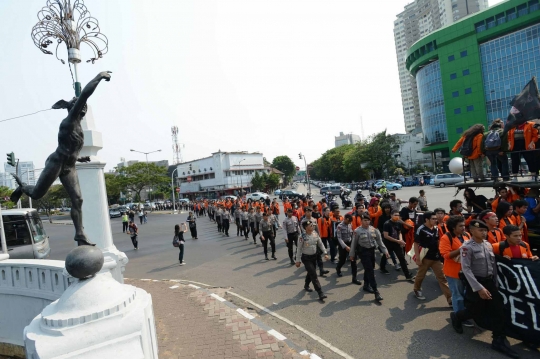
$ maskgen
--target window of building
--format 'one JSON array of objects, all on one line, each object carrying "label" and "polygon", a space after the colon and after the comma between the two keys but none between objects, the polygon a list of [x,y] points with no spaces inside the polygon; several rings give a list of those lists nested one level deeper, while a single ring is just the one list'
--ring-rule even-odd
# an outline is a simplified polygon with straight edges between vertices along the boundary
[{"label": "window of building", "polygon": [[456,108],[455,110],[454,108],[454,114],[460,114],[461,113],[461,109],[460,108]]},{"label": "window of building", "polygon": [[495,18],[494,17],[490,17],[486,19],[487,27],[489,29],[490,29],[496,26]]},{"label": "window of building", "polygon": [[455,60],[455,59],[454,55],[450,55],[449,57],[448,55],[448,62],[451,62]]},{"label": "window of building", "polygon": [[464,92],[466,93],[464,94],[471,94],[472,93],[472,89],[470,88],[466,88]]},{"label": "window of building", "polygon": [[474,106],[473,105],[469,105],[468,107],[467,105],[467,112],[475,111],[474,110]]},{"label": "window of building", "polygon": [[452,97],[455,97],[453,98],[458,97],[459,97],[459,91],[456,91],[452,92]]},{"label": "window of building", "polygon": [[450,79],[452,80],[457,78],[457,74],[456,73],[452,73],[451,75],[450,73]]},{"label": "window of building", "polygon": [[528,9],[527,4],[522,4],[517,7],[518,12],[518,16],[524,16],[528,14]]},{"label": "window of building", "polygon": [[498,25],[504,24],[506,21],[506,15],[504,13],[500,13],[502,14],[499,14],[495,16],[497,24]]},{"label": "window of building", "polygon": [[460,55],[462,58],[467,56],[468,54],[466,49],[464,52],[463,50],[460,54]]},{"label": "window of building", "polygon": [[516,13],[515,9],[508,9],[510,10],[506,11],[507,19],[509,21],[516,19],[517,16]]},{"label": "window of building", "polygon": [[475,25],[476,32],[478,33],[482,32],[486,30],[486,26],[484,21],[477,23]]},{"label": "window of building", "polygon": [[538,11],[540,8],[539,1],[537,0],[531,0],[533,1],[529,1],[529,11],[531,12]]},{"label": "window of building", "polygon": [[462,73],[464,77],[465,76],[466,76],[470,74],[470,73],[469,69],[465,69],[465,71],[464,69]]}]

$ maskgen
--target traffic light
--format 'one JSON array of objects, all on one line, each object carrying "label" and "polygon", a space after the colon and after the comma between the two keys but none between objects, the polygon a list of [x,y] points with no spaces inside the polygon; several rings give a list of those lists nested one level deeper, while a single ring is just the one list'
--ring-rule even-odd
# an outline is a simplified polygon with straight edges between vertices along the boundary
[{"label": "traffic light", "polygon": [[192,171],[192,164],[189,165],[189,170]]},{"label": "traffic light", "polygon": [[299,155],[299,159],[302,159],[302,154],[300,153]]},{"label": "traffic light", "polygon": [[7,153],[7,163],[10,165],[14,167],[16,166],[16,161],[15,156],[13,152],[9,153]]}]

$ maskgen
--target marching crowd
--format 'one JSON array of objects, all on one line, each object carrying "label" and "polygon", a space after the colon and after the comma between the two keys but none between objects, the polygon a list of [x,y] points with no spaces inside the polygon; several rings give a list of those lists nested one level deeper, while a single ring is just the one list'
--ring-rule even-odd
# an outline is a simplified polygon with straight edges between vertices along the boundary
[{"label": "marching crowd", "polygon": [[[256,201],[238,199],[204,200],[191,203],[188,221],[192,238],[197,239],[196,222],[198,217],[207,216],[224,236],[230,236],[230,226],[235,223],[237,235],[256,244],[259,237],[265,260],[276,260],[276,239],[281,234],[286,243],[290,264],[298,267],[303,263],[307,272],[303,289],[312,293],[311,284],[322,302],[326,297],[317,277],[329,274],[324,268],[323,257],[335,263],[336,276],[342,277],[341,269],[348,263],[351,267],[351,284],[362,285],[357,278],[357,259],[361,262],[364,272],[362,290],[374,294],[376,302],[382,301],[375,276],[375,266],[378,262],[380,274],[389,274],[387,267],[389,259],[393,262],[395,269],[403,272],[406,280],[412,283],[415,297],[419,300],[425,300],[422,291],[422,283],[428,271],[432,270],[444,296],[453,310],[451,315],[452,325],[459,334],[463,332],[462,326],[474,326],[470,320],[489,313],[494,319],[492,348],[515,358],[519,357],[508,345],[503,332],[504,321],[501,296],[497,293],[495,254],[510,258],[528,258],[538,260],[530,251],[527,234],[527,224],[537,221],[540,206],[536,189],[498,187],[496,197],[488,199],[468,187],[464,193],[464,202],[456,198],[449,203],[449,212],[440,207],[429,211],[425,192],[421,190],[418,197],[412,197],[405,201],[398,199],[394,193],[387,194],[371,193],[369,199],[362,196],[360,191],[352,211],[343,215],[337,203],[323,199],[319,201],[284,198],[281,207],[276,199]],[[418,264],[415,276],[408,267],[406,253]],[[283,208],[285,216],[281,223],[279,217]],[[381,252],[381,260],[376,260],[376,252]],[[180,262],[183,255],[183,235]]]}]

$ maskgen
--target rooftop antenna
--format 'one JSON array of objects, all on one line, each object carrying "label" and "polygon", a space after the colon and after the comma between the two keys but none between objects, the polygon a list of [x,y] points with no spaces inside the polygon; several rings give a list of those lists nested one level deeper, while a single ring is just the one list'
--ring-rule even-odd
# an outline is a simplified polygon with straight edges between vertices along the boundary
[{"label": "rooftop antenna", "polygon": [[184,144],[178,142],[178,133],[179,131],[177,126],[172,126],[171,129],[172,138],[173,160],[173,164],[176,164],[183,163],[181,149],[186,147]]},{"label": "rooftop antenna", "polygon": [[361,132],[361,140],[364,141],[365,139],[364,131],[363,120],[362,116],[360,116]]}]

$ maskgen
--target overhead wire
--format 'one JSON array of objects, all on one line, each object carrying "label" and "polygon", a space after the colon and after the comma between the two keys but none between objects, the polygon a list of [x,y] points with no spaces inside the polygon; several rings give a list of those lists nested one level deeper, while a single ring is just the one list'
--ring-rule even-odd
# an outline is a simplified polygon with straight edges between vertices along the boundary
[{"label": "overhead wire", "polygon": [[5,119],[1,120],[0,121],[0,122],[4,122],[20,118],[29,116],[42,112],[52,110],[52,108],[47,108],[49,109],[45,109],[41,110],[31,113],[15,117]]}]

